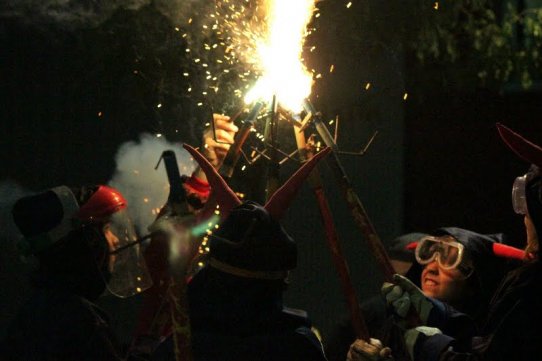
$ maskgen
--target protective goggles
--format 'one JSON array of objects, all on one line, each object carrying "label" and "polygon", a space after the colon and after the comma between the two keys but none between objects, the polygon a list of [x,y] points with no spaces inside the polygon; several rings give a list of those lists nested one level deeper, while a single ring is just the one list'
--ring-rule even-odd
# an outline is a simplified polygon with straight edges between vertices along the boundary
[{"label": "protective goggles", "polygon": [[428,236],[419,240],[415,251],[415,256],[418,263],[422,265],[428,264],[436,260],[440,267],[445,270],[451,270],[459,267],[464,257],[464,246],[460,243],[450,236],[436,237]]},{"label": "protective goggles", "polygon": [[512,193],[512,203],[514,211],[518,214],[523,215],[527,215],[528,213],[526,194],[527,174],[516,178],[513,184]]}]

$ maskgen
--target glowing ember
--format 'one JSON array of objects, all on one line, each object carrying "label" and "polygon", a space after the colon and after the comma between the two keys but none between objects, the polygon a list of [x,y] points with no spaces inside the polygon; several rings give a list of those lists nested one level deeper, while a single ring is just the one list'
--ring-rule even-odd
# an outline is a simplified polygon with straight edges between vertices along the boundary
[{"label": "glowing ember", "polygon": [[258,99],[270,99],[275,94],[282,106],[294,111],[301,111],[303,100],[310,95],[312,83],[312,77],[303,64],[301,59],[304,40],[307,33],[306,28],[315,9],[314,0],[268,0],[267,8],[268,12],[268,28],[264,38],[258,40],[258,52],[259,64],[262,68],[262,75],[254,86],[245,97],[245,103],[251,103]]}]

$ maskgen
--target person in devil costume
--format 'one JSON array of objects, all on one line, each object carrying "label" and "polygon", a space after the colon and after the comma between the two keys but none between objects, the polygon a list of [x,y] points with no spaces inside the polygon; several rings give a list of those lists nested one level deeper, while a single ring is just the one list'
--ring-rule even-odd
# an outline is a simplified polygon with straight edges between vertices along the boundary
[{"label": "person in devil costume", "polygon": [[[396,240],[397,244],[402,246],[401,259],[411,259],[411,266],[403,275],[422,290],[425,296],[431,297],[460,311],[448,323],[446,332],[460,338],[465,338],[473,335],[484,320],[490,300],[506,273],[524,259],[525,251],[502,244],[505,237],[502,233],[486,235],[455,227],[443,227],[429,234],[418,234],[415,240],[402,241],[403,236]],[[362,305],[362,307],[371,335],[380,339],[394,350],[394,359],[399,360],[409,360],[409,356],[403,346],[402,333],[395,325],[395,316],[386,311],[386,303],[384,297],[375,297]],[[329,360],[345,360],[350,345],[355,341],[355,334],[350,324],[340,328],[340,332],[332,336],[326,348]],[[390,253],[391,259],[399,253],[395,251]]]},{"label": "person in devil costume", "polygon": [[[526,257],[523,265],[508,273],[492,298],[484,324],[478,335],[463,342],[442,332],[456,312],[451,308],[443,309],[431,299],[424,296],[420,290],[410,282],[399,276],[395,276],[395,285],[384,285],[383,290],[389,302],[397,311],[408,308],[412,305],[419,314],[423,325],[408,329],[403,335],[412,360],[489,360],[493,361],[506,360],[513,360],[517,361],[542,359],[542,334],[539,329],[542,322],[542,267],[538,257],[539,245],[539,234],[542,234],[542,148],[502,125],[498,124],[499,133],[506,144],[521,158],[532,165],[526,174],[517,178],[513,186],[512,197],[514,211],[524,217],[527,238]],[[382,344],[358,340],[352,346],[350,352],[351,360],[373,360],[384,358]]]},{"label": "person in devil costume", "polygon": [[[298,189],[319,160],[330,151],[325,149],[304,165],[282,186],[264,206],[251,201],[242,203],[213,167],[199,152],[185,145],[206,175],[215,198],[220,208],[223,219],[218,230],[210,237],[210,258],[208,264],[194,276],[188,285],[188,293],[192,331],[192,352],[195,360],[216,361],[242,360],[261,361],[326,360],[321,343],[311,329],[310,323],[304,311],[292,310],[284,307],[282,297],[287,284],[288,272],[296,267],[297,259],[297,248],[294,241],[278,223]],[[174,360],[173,343],[170,337],[155,353],[155,360]]]},{"label": "person in devil costume", "polygon": [[21,310],[9,329],[2,346],[0,360],[118,360],[123,359],[108,322],[108,316],[93,302],[106,290],[119,297],[127,297],[144,291],[151,283],[137,245],[134,229],[126,212],[126,201],[118,191],[105,185],[70,189],[65,186],[56,187],[42,193],[22,198],[15,203],[12,213],[15,222],[25,239],[21,242],[22,250],[26,255],[34,255],[40,263],[33,277],[36,290],[28,302],[22,306]]}]

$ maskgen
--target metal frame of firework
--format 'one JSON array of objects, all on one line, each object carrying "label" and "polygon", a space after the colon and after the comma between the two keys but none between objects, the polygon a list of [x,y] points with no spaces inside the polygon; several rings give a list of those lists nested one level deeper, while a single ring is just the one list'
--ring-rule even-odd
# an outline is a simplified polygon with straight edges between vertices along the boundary
[{"label": "metal frame of firework", "polygon": [[[309,178],[309,183],[315,195],[325,230],[326,239],[347,303],[348,309],[352,317],[352,325],[358,338],[368,339],[369,335],[363,316],[361,312],[357,295],[351,279],[346,259],[343,254],[338,235],[333,219],[330,207],[322,185],[322,181],[318,170],[314,169]],[[279,174],[280,164],[284,161],[279,161],[280,152],[276,133],[280,117],[284,117],[293,125],[297,146],[297,151],[303,161],[310,160],[315,152],[307,144],[304,132],[309,122],[316,112],[308,112],[306,119],[301,122],[297,121],[278,104],[276,97],[274,97],[271,106],[270,113],[267,117],[264,137],[267,141],[264,152],[259,152],[259,156],[266,152],[269,163],[267,174],[266,194],[267,198],[271,196],[279,183]],[[246,140],[254,124],[256,117],[263,107],[263,102],[259,101],[253,106],[247,121],[244,122],[239,133],[230,149],[220,170],[221,174],[231,177],[236,164],[242,151],[242,147]],[[333,145],[332,149],[337,150],[337,146],[328,131],[324,136],[328,135]],[[360,154],[364,154],[374,137]],[[286,159],[291,159],[292,154],[286,155]],[[369,224],[368,216],[364,213]]]},{"label": "metal frame of firework", "polygon": [[[270,140],[265,143],[266,149],[262,152],[258,152],[260,156],[266,153],[270,164],[268,168],[266,194],[268,199],[273,193],[274,185],[278,184],[279,166],[284,162],[277,160],[280,154],[286,155],[286,160],[298,152],[303,160],[310,159],[311,153],[307,148],[304,132],[310,123],[313,123],[319,136],[327,146],[331,148],[333,153],[328,162],[338,183],[353,218],[360,230],[378,264],[386,281],[391,281],[395,272],[391,264],[388,254],[348,176],[340,160],[338,155],[364,155],[376,137],[376,131],[360,152],[350,152],[340,151],[335,138],[323,122],[320,115],[308,99],[304,102],[303,107],[307,115],[303,121],[299,121],[293,118],[289,112],[283,109],[274,96],[271,111],[267,118],[265,133],[265,138]],[[336,268],[352,319],[352,324],[357,336],[368,341],[369,335],[366,325],[359,307],[358,299],[350,277],[347,262],[342,251],[327,198],[324,192],[320,176],[316,168],[308,180],[317,200],[326,235],[326,240]],[[221,168],[221,173],[231,178],[235,166],[242,152],[242,148],[254,124],[256,117],[263,107],[263,101],[257,101],[251,111],[250,122],[245,121],[226,157],[236,161],[225,163]],[[290,122],[294,129],[298,149],[293,154],[287,155],[278,149],[277,139],[275,134],[278,121],[281,116]],[[411,324],[419,324],[419,319],[411,310],[408,320]]]}]

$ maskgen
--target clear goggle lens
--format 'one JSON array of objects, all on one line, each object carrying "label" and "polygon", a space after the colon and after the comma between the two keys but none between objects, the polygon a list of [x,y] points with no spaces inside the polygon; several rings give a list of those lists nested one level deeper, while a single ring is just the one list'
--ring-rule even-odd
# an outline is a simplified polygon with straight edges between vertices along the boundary
[{"label": "clear goggle lens", "polygon": [[462,261],[464,250],[464,246],[458,242],[452,237],[424,237],[419,241],[415,251],[416,260],[423,265],[428,264],[436,260],[441,268],[447,270],[457,268]]}]

